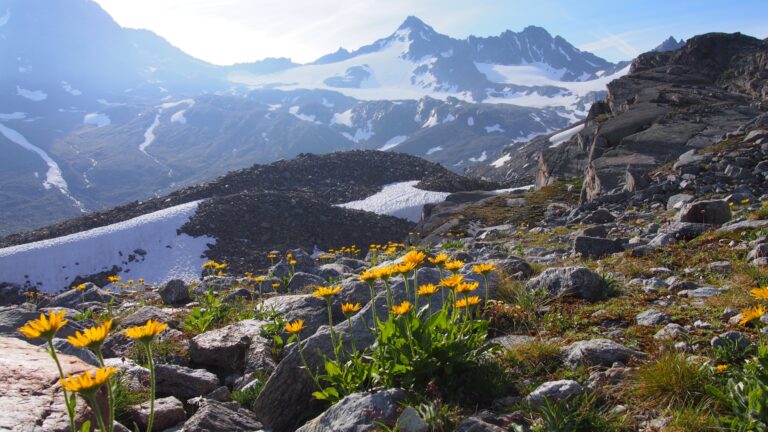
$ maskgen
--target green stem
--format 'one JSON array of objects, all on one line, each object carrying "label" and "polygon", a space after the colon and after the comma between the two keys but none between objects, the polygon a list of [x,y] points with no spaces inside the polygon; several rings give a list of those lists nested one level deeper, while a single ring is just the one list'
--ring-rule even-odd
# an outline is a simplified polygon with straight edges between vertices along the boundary
[{"label": "green stem", "polygon": [[349,314],[345,314],[347,319],[348,327],[350,333],[351,343],[353,350],[355,354],[357,353],[356,344],[354,336],[352,329],[351,319]]},{"label": "green stem", "polygon": [[100,429],[101,431],[106,432],[107,430],[105,426],[101,411],[94,392],[94,394],[88,396],[88,399],[91,404]]},{"label": "green stem", "polygon": [[151,432],[153,424],[154,418],[154,408],[156,387],[155,378],[155,371],[153,355],[152,351],[151,342],[145,344],[147,354],[150,371],[150,412],[147,427],[147,432]]},{"label": "green stem", "polygon": [[303,364],[309,375],[312,380],[321,392],[324,390],[317,379],[310,369],[306,360],[304,356],[300,338],[299,333],[296,333],[297,337],[297,342],[299,354]]},{"label": "green stem", "polygon": [[334,327],[332,317],[332,306],[331,297],[326,297],[327,303],[328,315],[330,330],[330,336],[336,360],[338,361],[338,348],[336,343],[335,336]]},{"label": "green stem", "polygon": [[[70,424],[70,429],[74,432],[76,431],[75,417],[74,406],[71,405],[67,390],[62,386],[62,388]],[[49,352],[55,363],[57,367],[60,377],[63,381],[64,377],[62,368],[59,361],[51,339],[48,339],[47,341],[49,348]]]},{"label": "green stem", "polygon": [[419,307],[419,303],[418,284],[418,269],[414,269],[414,281],[413,285],[414,289],[414,301],[415,307],[418,311]]},{"label": "green stem", "polygon": [[386,293],[387,305],[388,309],[388,313],[391,312],[392,306],[392,297],[388,282],[386,279],[384,281]]},{"label": "green stem", "polygon": [[[110,380],[107,384],[108,395],[109,411],[108,423],[109,425],[108,431],[111,432],[113,431],[115,418],[114,413],[115,408],[114,405],[114,399],[113,394],[112,381]],[[105,367],[105,365],[102,353],[100,347],[99,347],[94,350],[96,354],[98,360],[101,367]]]},{"label": "green stem", "polygon": [[376,331],[375,330],[378,326],[378,317],[376,311],[375,299],[374,282],[370,280],[368,283],[370,291],[371,304],[371,313],[373,322],[372,326],[372,330]]},{"label": "green stem", "polygon": [[485,300],[484,305],[487,310],[488,305],[489,289],[488,282],[488,278],[487,274],[483,274],[485,285]]}]

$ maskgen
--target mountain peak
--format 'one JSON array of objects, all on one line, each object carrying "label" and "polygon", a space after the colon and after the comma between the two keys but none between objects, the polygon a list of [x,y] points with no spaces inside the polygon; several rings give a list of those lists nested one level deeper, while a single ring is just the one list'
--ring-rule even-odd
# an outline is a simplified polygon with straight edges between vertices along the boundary
[{"label": "mountain peak", "polygon": [[652,50],[656,52],[661,52],[674,51],[680,48],[685,45],[685,41],[683,39],[677,40],[672,36],[670,36],[659,45]]},{"label": "mountain peak", "polygon": [[418,30],[427,29],[432,30],[432,28],[416,16],[408,16],[398,28],[398,30]]}]

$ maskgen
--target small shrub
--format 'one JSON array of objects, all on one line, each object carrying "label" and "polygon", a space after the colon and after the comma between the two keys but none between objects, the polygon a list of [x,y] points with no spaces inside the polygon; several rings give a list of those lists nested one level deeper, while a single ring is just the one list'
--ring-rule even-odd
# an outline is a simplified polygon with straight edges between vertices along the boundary
[{"label": "small shrub", "polygon": [[442,403],[442,401],[438,400],[418,405],[414,408],[419,415],[429,426],[431,432],[446,432],[453,431],[458,423],[461,415],[461,410],[458,406]]},{"label": "small shrub", "polygon": [[714,397],[727,408],[729,414],[721,417],[722,424],[730,430],[745,431],[768,431],[768,345],[761,344],[757,351],[757,355],[746,363],[743,369],[733,371],[732,377],[726,382],[724,391],[714,385],[707,388]]},{"label": "small shrub", "polygon": [[640,367],[635,377],[634,392],[637,397],[656,406],[663,406],[682,405],[700,402],[706,398],[707,394],[705,387],[711,380],[711,373],[709,369],[692,363],[687,360],[684,354],[669,352],[662,354],[655,360]]},{"label": "small shrub", "polygon": [[149,397],[148,391],[133,391],[124,380],[122,375],[118,375],[116,379],[113,379],[113,401],[115,412],[115,416],[116,420],[125,425],[131,425],[132,421],[128,413],[131,406],[145,402]]},{"label": "small shrub", "polygon": [[768,219],[768,202],[764,202],[759,209],[756,210],[749,214],[748,219],[753,220],[761,220]]},{"label": "small shrub", "polygon": [[528,377],[548,375],[553,373],[561,366],[561,356],[559,346],[553,343],[545,341],[531,341],[517,346],[506,352],[504,356],[504,360],[521,375]]},{"label": "small shrub", "polygon": [[701,403],[693,406],[675,407],[669,411],[668,415],[671,419],[665,430],[669,432],[689,432],[724,431],[713,412],[713,406],[709,403]]},{"label": "small shrub", "polygon": [[747,348],[740,346],[737,340],[726,340],[724,344],[714,348],[714,357],[717,364],[737,365],[741,363],[749,357],[755,354],[755,349],[754,345],[749,345]]},{"label": "small shrub", "polygon": [[621,420],[618,416],[611,414],[608,407],[601,404],[595,393],[590,393],[555,403],[550,401],[533,409],[540,418],[540,423],[532,429],[537,432],[612,432],[630,430]]},{"label": "small shrub", "polygon": [[241,390],[236,390],[231,393],[231,400],[236,402],[247,409],[252,410],[255,402],[263,389],[266,381],[263,377],[257,377],[257,384],[245,388]]}]

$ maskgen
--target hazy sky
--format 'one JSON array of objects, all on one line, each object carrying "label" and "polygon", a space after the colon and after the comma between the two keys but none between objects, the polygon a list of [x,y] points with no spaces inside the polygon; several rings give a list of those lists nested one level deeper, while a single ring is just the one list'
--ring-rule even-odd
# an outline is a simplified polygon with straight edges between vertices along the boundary
[{"label": "hazy sky", "polygon": [[417,16],[440,32],[461,39],[471,34],[480,36],[497,35],[507,29],[518,31],[528,25],[542,26],[554,35],[560,35],[580,49],[587,50],[612,61],[629,59],[655,46],[670,34],[680,39],[711,31],[740,32],[763,38],[768,37],[768,0],[648,0],[642,1],[598,0],[590,1],[556,0],[517,1],[509,0],[377,0],[95,0],[123,26],[152,30],[193,56],[218,64],[253,61],[266,57],[289,57],[298,62],[309,62],[340,47],[353,49],[392,33],[408,14]]}]

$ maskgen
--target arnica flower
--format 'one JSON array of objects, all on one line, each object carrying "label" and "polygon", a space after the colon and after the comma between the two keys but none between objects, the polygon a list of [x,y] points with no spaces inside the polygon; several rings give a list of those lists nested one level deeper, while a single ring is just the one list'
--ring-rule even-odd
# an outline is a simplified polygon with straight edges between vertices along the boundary
[{"label": "arnica flower", "polygon": [[469,306],[473,306],[479,304],[481,301],[479,296],[471,296],[466,298],[462,298],[456,301],[455,306],[458,308],[465,308]]},{"label": "arnica flower", "polygon": [[415,264],[411,262],[403,262],[397,265],[397,273],[402,274],[406,274],[412,271],[416,268],[416,264]]},{"label": "arnica flower", "polygon": [[389,279],[396,274],[398,269],[397,266],[387,266],[389,267],[385,267],[377,269],[376,270],[377,278],[385,281]]},{"label": "arnica flower", "polygon": [[108,382],[111,376],[118,371],[113,367],[103,367],[93,370],[95,371],[87,371],[77,375],[71,375],[66,378],[60,380],[63,387],[70,392],[76,392],[88,395],[92,395],[103,385]]},{"label": "arnica flower", "polygon": [[396,315],[401,316],[407,314],[412,308],[412,304],[408,301],[404,301],[399,305],[394,305],[392,308],[392,312]]},{"label": "arnica flower", "polygon": [[365,282],[369,282],[374,280],[378,278],[377,273],[375,269],[366,269],[360,276],[360,280],[364,281]]},{"label": "arnica flower", "polygon": [[750,291],[753,297],[760,300],[768,300],[768,287],[765,287],[761,288],[753,289]]},{"label": "arnica flower", "polygon": [[403,263],[413,264],[414,267],[421,265],[426,258],[426,254],[424,252],[416,250],[412,250],[406,254],[403,258]]},{"label": "arnica flower", "polygon": [[741,199],[741,204],[746,205],[744,204],[749,204],[750,200],[751,199],[746,198],[742,200]]},{"label": "arnica flower", "polygon": [[765,310],[763,309],[762,304],[754,307],[746,309],[742,311],[742,317],[739,322],[739,326],[745,326],[749,324],[756,319],[758,319],[765,314]]},{"label": "arnica flower", "polygon": [[445,263],[444,268],[452,272],[456,272],[462,268],[465,264],[465,263],[459,260],[452,260],[454,261],[449,261]]},{"label": "arnica flower", "polygon": [[295,321],[286,323],[285,327],[285,331],[290,334],[294,334],[298,333],[303,329],[304,325],[304,320],[299,319]]},{"label": "arnica flower", "polygon": [[57,311],[51,311],[47,317],[43,314],[36,320],[29,321],[23,326],[18,329],[24,336],[30,339],[38,338],[42,338],[47,340],[51,340],[59,329],[66,325],[68,321],[64,319],[65,311],[55,312]]},{"label": "arnica flower", "polygon": [[465,282],[460,284],[455,288],[456,292],[461,293],[466,293],[474,291],[479,287],[479,283],[477,282]]},{"label": "arnica flower", "polygon": [[424,296],[430,296],[436,293],[438,289],[438,287],[433,284],[426,284],[420,286],[417,291],[419,295]]},{"label": "arnica flower", "polygon": [[78,291],[84,291],[86,288],[87,287],[86,284],[83,283],[83,284],[76,285],[72,288]]},{"label": "arnica flower", "polygon": [[295,266],[297,263],[297,261],[293,259],[292,259],[288,261],[291,266]]},{"label": "arnica flower", "polygon": [[440,281],[440,285],[449,288],[453,289],[462,284],[464,279],[463,275],[457,274],[445,278]]},{"label": "arnica flower", "polygon": [[148,320],[146,324],[142,326],[136,326],[125,330],[125,333],[129,338],[137,340],[143,343],[149,343],[160,333],[168,327],[167,323],[161,323],[158,321],[152,320]]},{"label": "arnica flower", "polygon": [[113,276],[108,276],[107,279],[109,282],[113,284],[119,282],[121,279],[121,277],[116,275],[111,275]]},{"label": "arnica flower", "polygon": [[69,336],[67,339],[71,345],[77,348],[87,348],[95,350],[99,348],[106,338],[112,326],[113,320],[109,320],[102,323],[101,325],[92,327],[87,329],[82,333],[78,331],[74,336]]},{"label": "arnica flower", "polygon": [[343,303],[341,307],[342,311],[345,315],[357,312],[362,309],[362,305],[359,303],[351,304],[353,303]]},{"label": "arnica flower", "polygon": [[280,283],[278,282],[276,282],[272,284],[272,286],[275,290],[276,289],[280,287]]},{"label": "arnica flower", "polygon": [[485,264],[480,264],[472,266],[472,271],[477,274],[486,275],[491,272],[495,271],[495,267],[493,263],[483,263]]},{"label": "arnica flower", "polygon": [[319,298],[327,298],[338,295],[341,291],[341,286],[337,285],[338,286],[324,287],[319,287],[313,292],[312,296]]},{"label": "arnica flower", "polygon": [[428,261],[433,264],[434,264],[439,267],[441,267],[449,260],[449,256],[444,253],[440,253],[442,254],[439,254],[433,258],[429,258]]},{"label": "arnica flower", "polygon": [[715,367],[715,371],[718,373],[722,373],[726,371],[727,370],[729,366],[725,364],[720,364]]}]

